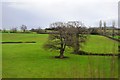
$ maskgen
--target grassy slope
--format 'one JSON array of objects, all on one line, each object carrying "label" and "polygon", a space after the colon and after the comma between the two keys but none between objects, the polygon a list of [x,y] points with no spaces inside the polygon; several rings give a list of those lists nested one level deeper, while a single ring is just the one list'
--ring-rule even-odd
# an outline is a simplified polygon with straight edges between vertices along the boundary
[{"label": "grassy slope", "polygon": [[[70,52],[69,50],[65,52],[65,55],[69,57],[70,58],[62,60],[53,58],[55,55],[59,55],[57,51],[48,51],[43,49],[42,46],[46,41],[48,35],[44,34],[40,35],[42,34],[37,35],[35,34],[3,34],[3,41],[16,41],[20,40],[27,41],[33,40],[38,42],[35,44],[4,44],[2,45],[3,49],[3,77],[7,77],[5,78],[11,77],[15,77],[28,78],[32,77],[36,78],[40,77],[44,78],[49,77],[60,78],[64,77],[68,78],[85,77],[110,77],[109,73],[113,73],[115,74],[115,76],[116,78],[118,74],[116,73],[118,72],[117,67],[117,58],[115,58],[115,70],[112,71],[114,72],[109,71],[111,70],[111,57],[105,57],[87,56],[83,56],[71,54],[68,52]],[[14,35],[14,39],[10,38]]]},{"label": "grassy slope", "polygon": [[116,41],[111,40],[103,36],[92,35],[90,36],[89,37],[86,43],[85,44],[85,45],[82,50],[86,51],[87,52],[101,53],[118,53],[118,42]]}]

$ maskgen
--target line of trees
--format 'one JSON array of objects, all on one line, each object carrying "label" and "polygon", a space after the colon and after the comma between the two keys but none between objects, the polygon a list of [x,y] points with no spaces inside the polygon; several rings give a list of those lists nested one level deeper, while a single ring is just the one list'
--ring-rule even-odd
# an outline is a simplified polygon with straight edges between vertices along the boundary
[{"label": "line of trees", "polygon": [[[100,34],[101,35],[110,36],[114,37],[116,35],[120,35],[117,31],[118,29],[119,28],[115,28],[115,21],[112,22],[112,26],[111,27],[107,27],[106,22],[105,20],[104,22],[100,20],[99,25],[99,27],[93,27],[87,28],[90,34],[94,34],[99,35]],[[22,33],[35,32],[39,34],[50,34],[54,32],[55,33],[56,33],[55,30],[56,28],[55,27],[51,27],[43,29],[40,28],[40,27],[36,29],[32,28],[31,30],[27,30],[27,26],[25,25],[21,25],[20,28],[22,32]],[[10,30],[9,31],[4,28],[5,29],[1,30],[1,32],[6,33],[11,32],[9,33],[14,33],[21,32],[17,30],[19,29],[16,27],[14,27]],[[71,23],[69,22],[68,22],[69,24]]]},{"label": "line of trees", "polygon": [[[19,29],[17,27],[13,27],[9,30],[6,30],[4,27],[3,30],[0,30],[4,33],[10,33],[8,32],[13,33],[21,32],[17,30]],[[21,25],[20,28],[22,32],[23,33],[24,33],[28,32],[27,27],[26,25]]]},{"label": "line of trees", "polygon": [[113,21],[111,26],[108,27],[105,20],[103,23],[100,19],[99,23],[99,27],[91,27],[88,29],[91,35],[92,34],[101,35],[110,36],[114,37],[115,35],[119,35],[118,30],[119,32],[119,28],[115,28],[115,21]]},{"label": "line of trees", "polygon": [[44,45],[44,48],[51,49],[59,50],[60,52],[59,51],[60,55],[57,57],[61,58],[64,58],[64,52],[66,48],[66,46],[71,47],[74,49],[74,53],[79,53],[81,47],[81,43],[84,43],[86,40],[88,31],[87,30],[83,24],[84,23],[82,23],[78,21],[71,21],[66,23],[62,22],[57,22],[50,24],[50,27],[55,29],[53,30],[58,32],[54,34],[49,34],[48,42]]},{"label": "line of trees", "polygon": [[[4,27],[3,30],[0,30],[1,32],[6,33],[20,33],[18,32],[22,33],[26,33],[35,32],[39,34],[46,34],[47,33],[46,30],[40,28],[40,27],[36,29],[32,28],[31,30],[27,30],[27,26],[26,25],[22,25],[21,24],[20,29],[19,31],[17,27],[13,27],[9,30],[6,30]],[[21,31],[20,32],[20,30],[21,30]]]},{"label": "line of trees", "polygon": [[[99,32],[98,33],[102,35],[106,35],[106,36],[110,35],[114,37],[116,35],[115,30],[116,30],[115,25],[115,21],[112,22],[112,24],[111,28],[106,26],[106,21],[103,22],[103,28],[102,25],[102,21],[100,19],[99,26]],[[109,32],[106,31],[109,30]],[[110,31],[111,29],[111,33]]]}]

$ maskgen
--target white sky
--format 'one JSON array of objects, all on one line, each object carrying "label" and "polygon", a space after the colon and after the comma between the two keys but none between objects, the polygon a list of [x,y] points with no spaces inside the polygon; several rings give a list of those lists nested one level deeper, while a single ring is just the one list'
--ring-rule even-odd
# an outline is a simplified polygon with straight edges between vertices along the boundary
[{"label": "white sky", "polygon": [[12,27],[18,27],[23,24],[27,25],[29,28],[29,29],[33,27],[36,28],[40,27],[42,28],[49,27],[49,24],[53,22],[60,21],[70,21],[74,20],[81,21],[87,26],[99,26],[99,21],[102,20],[107,22],[107,25],[111,25],[113,19],[114,20],[116,21],[116,25],[117,27],[118,17],[118,1],[120,0],[2,0],[2,14],[0,13],[2,16],[2,24],[3,28],[7,28],[9,29]]}]

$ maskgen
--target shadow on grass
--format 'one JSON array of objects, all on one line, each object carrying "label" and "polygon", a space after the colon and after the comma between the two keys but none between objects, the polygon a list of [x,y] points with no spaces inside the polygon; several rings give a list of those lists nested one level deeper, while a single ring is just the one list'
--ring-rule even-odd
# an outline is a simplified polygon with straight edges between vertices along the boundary
[{"label": "shadow on grass", "polygon": [[55,59],[65,59],[63,60],[68,59],[70,58],[67,56],[62,57],[64,58],[60,58],[60,56],[50,56],[50,58]]},{"label": "shadow on grass", "polygon": [[[60,56],[56,56],[53,58],[57,58],[61,59]],[[70,58],[66,56],[62,57],[65,59],[66,58]]]},{"label": "shadow on grass", "polygon": [[[92,53],[83,51],[79,51],[78,53],[71,52],[71,54],[79,55],[83,55],[84,57],[84,55],[93,56],[120,56],[120,54],[107,53]],[[69,59],[69,57],[65,56],[62,58],[59,57],[61,56],[53,56],[50,58],[59,59]]]}]

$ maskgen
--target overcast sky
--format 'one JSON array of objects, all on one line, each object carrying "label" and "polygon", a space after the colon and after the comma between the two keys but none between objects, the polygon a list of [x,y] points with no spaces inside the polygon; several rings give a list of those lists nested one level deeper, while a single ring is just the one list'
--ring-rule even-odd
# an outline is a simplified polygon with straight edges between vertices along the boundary
[{"label": "overcast sky", "polygon": [[27,25],[28,27],[28,29],[41,27],[42,28],[50,27],[49,26],[49,24],[53,22],[64,21],[64,22],[71,21],[81,21],[87,26],[99,26],[99,21],[102,20],[107,22],[107,25],[109,25],[109,27],[114,19],[116,21],[116,25],[117,27],[118,17],[118,1],[120,0],[2,0],[2,3],[1,1],[0,6],[2,6],[2,14],[0,10],[0,15],[2,16],[2,20],[0,20],[1,23],[2,21],[2,27],[5,28],[10,29],[13,27],[18,27],[18,28],[23,24]]}]

